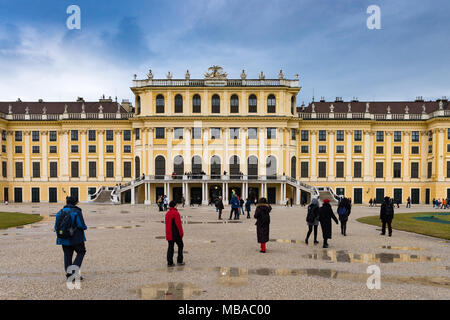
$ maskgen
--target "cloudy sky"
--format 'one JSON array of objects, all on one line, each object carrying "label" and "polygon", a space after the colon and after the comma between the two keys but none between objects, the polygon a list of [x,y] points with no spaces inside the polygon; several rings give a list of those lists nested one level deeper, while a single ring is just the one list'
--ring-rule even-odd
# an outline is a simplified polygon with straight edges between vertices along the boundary
[{"label": "cloudy sky", "polygon": [[[134,100],[129,88],[134,74],[143,79],[151,68],[156,78],[164,78],[169,70],[177,78],[183,78],[187,68],[193,78],[201,78],[210,65],[222,65],[231,78],[238,78],[242,69],[246,70],[250,78],[256,78],[260,71],[264,71],[267,78],[276,78],[281,68],[289,79],[299,75],[302,88],[297,101],[308,103],[315,94],[317,100],[323,95],[328,101],[338,96],[346,100],[357,97],[361,100],[410,100],[422,95],[425,99],[434,99],[450,95],[450,0],[385,0],[209,0],[130,0],[126,1],[88,0],[0,0],[0,101],[14,101],[19,97],[24,101],[35,101],[41,98],[48,101],[74,100],[79,96],[95,101],[102,95]],[[70,30],[66,27],[67,7],[76,3],[81,9],[81,30]],[[368,5],[377,4],[381,9],[381,30],[369,30],[366,25]]]}]

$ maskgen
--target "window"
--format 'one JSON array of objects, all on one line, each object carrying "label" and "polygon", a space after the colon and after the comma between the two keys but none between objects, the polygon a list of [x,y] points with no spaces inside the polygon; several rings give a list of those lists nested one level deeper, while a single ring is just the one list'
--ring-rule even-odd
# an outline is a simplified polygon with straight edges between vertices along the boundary
[{"label": "window", "polygon": [[336,188],[336,194],[339,195],[345,196],[345,188]]},{"label": "window", "polygon": [[427,167],[427,177],[429,180],[432,176],[432,162],[428,162]]},{"label": "window", "polygon": [[18,178],[23,178],[23,162],[16,162],[15,165],[15,177]]},{"label": "window", "polygon": [[114,134],[113,130],[106,130],[106,141],[113,141],[114,139]]},{"label": "window", "polygon": [[376,141],[379,142],[384,142],[384,131],[377,131],[376,134]]},{"label": "window", "polygon": [[155,138],[158,139],[164,139],[165,137],[165,128],[157,127],[159,128],[155,128]]},{"label": "window", "polygon": [[336,134],[336,140],[339,141],[344,141],[344,130],[338,130]]},{"label": "window", "polygon": [[138,116],[141,112],[141,100],[140,96],[137,96],[136,101],[136,113]]},{"label": "window", "polygon": [[450,153],[450,144],[447,144],[447,152]]},{"label": "window", "polygon": [[248,128],[248,139],[257,139],[257,128]]},{"label": "window", "polygon": [[131,162],[127,161],[123,163],[124,167],[123,165],[124,171],[124,178],[131,178],[131,171],[132,173],[131,166]]},{"label": "window", "polygon": [[230,128],[230,139],[239,139],[239,128]]},{"label": "window", "polygon": [[401,154],[402,152],[402,147],[400,146],[394,146],[394,154]]},{"label": "window", "polygon": [[131,153],[131,145],[124,145],[124,147],[123,152],[126,153]]},{"label": "window", "polygon": [[276,128],[267,128],[267,139],[276,139]]},{"label": "window", "polygon": [[203,138],[201,136],[201,129],[203,128],[198,128],[194,127],[193,129],[192,127],[192,138],[195,139],[199,139]]},{"label": "window", "polygon": [[412,162],[411,165],[411,178],[419,178],[419,163],[417,162]]},{"label": "window", "polygon": [[2,145],[2,153],[6,153],[6,145]]},{"label": "window", "polygon": [[[447,178],[450,178],[450,161],[447,161]],[[6,173],[4,176],[6,177]],[[7,171],[5,170],[4,170],[5,172]]]},{"label": "window", "polygon": [[78,141],[78,130],[71,130],[71,140],[74,141]]},{"label": "window", "polygon": [[35,178],[40,178],[40,162],[32,162],[32,177]]},{"label": "window", "polygon": [[272,94],[270,94],[267,99],[267,112],[270,113],[275,113],[276,111],[276,99],[274,95]]},{"label": "window", "polygon": [[419,142],[420,138],[419,131],[412,131],[411,138],[413,143],[414,142]]},{"label": "window", "polygon": [[399,162],[394,162],[393,167],[393,177],[396,178],[401,178],[401,163]]},{"label": "window", "polygon": [[124,130],[123,133],[123,140],[126,141],[131,141],[131,130]]},{"label": "window", "polygon": [[71,177],[74,178],[78,178],[79,176],[79,162],[77,161],[72,161],[71,164]]},{"label": "window", "polygon": [[257,111],[257,99],[255,95],[253,94],[252,93],[249,97],[248,103],[249,105],[249,113],[256,113]]},{"label": "window", "polygon": [[6,131],[4,130],[2,130],[2,141],[6,141]]},{"label": "window", "polygon": [[394,131],[394,142],[401,142],[402,140],[402,132],[400,131]]},{"label": "window", "polygon": [[58,163],[56,162],[50,162],[50,178],[57,178],[58,166],[57,168]]},{"label": "window", "polygon": [[433,132],[430,130],[428,133],[428,141],[432,141],[433,139]]},{"label": "window", "polygon": [[220,113],[220,99],[219,95],[215,94],[212,97],[212,113]]},{"label": "window", "polygon": [[301,130],[301,141],[309,141],[309,131],[307,130]]},{"label": "window", "polygon": [[355,145],[354,148],[354,153],[357,154],[361,154],[362,152],[362,146],[360,145]]},{"label": "window", "polygon": [[106,153],[114,153],[114,145],[106,145]]},{"label": "window", "polygon": [[447,131],[447,139],[450,140],[450,128],[448,128]]},{"label": "window", "polygon": [[7,163],[8,162],[4,161],[2,163],[2,176],[6,178],[7,176]]},{"label": "window", "polygon": [[32,153],[35,154],[39,154],[40,152],[40,146],[32,146]]},{"label": "window", "polygon": [[296,138],[296,129],[291,129],[291,140],[294,140],[295,142]]},{"label": "window", "polygon": [[57,153],[57,146],[50,146],[49,149],[49,153]]},{"label": "window", "polygon": [[233,94],[230,99],[230,113],[239,113],[239,99],[237,95],[235,94]]},{"label": "window", "polygon": [[78,153],[79,147],[78,149],[78,145],[71,145],[71,152],[74,153]]},{"label": "window", "polygon": [[49,141],[53,142],[57,141],[57,131],[50,131],[49,134]]},{"label": "window", "polygon": [[96,153],[96,145],[89,145],[88,148],[88,153]]},{"label": "window", "polygon": [[135,134],[136,140],[140,140],[140,128],[135,128]]},{"label": "window", "polygon": [[336,148],[336,153],[343,154],[344,152],[344,145],[337,145]]},{"label": "window", "polygon": [[220,128],[211,128],[211,139],[220,139]]},{"label": "window", "polygon": [[362,141],[362,130],[355,130],[354,133],[354,141]]},{"label": "window", "polygon": [[326,167],[327,163],[322,161],[320,161],[319,163],[318,161],[319,169],[319,178],[325,178],[326,176]]},{"label": "window", "polygon": [[38,131],[32,131],[32,141],[34,142],[38,142],[40,139],[40,132]]},{"label": "window", "polygon": [[109,178],[113,178],[114,176],[114,162],[110,161],[107,161],[106,164],[106,177]]},{"label": "window", "polygon": [[183,139],[183,128],[174,128],[174,139]]},{"label": "window", "polygon": [[22,146],[15,146],[15,153],[20,154],[22,153]]},{"label": "window", "polygon": [[353,172],[354,178],[361,178],[362,176],[362,162],[358,161],[355,161],[354,164],[354,174]]},{"label": "window", "polygon": [[301,178],[308,178],[309,176],[309,162],[302,162],[300,163],[301,171]]},{"label": "window", "polygon": [[412,146],[411,150],[411,154],[419,154],[419,147],[417,146]]},{"label": "window", "polygon": [[384,176],[384,163],[382,162],[376,162],[376,178],[383,178]]},{"label": "window", "polygon": [[319,130],[319,141],[326,141],[327,137],[327,135],[326,130]]},{"label": "window", "polygon": [[88,141],[96,141],[96,130],[89,130],[88,133]]},{"label": "window", "polygon": [[428,147],[428,152],[430,155],[433,151],[433,147],[434,146],[430,145]]},{"label": "window", "polygon": [[336,178],[343,178],[344,176],[344,162],[340,161],[338,162],[336,162]]},{"label": "window", "polygon": [[326,145],[319,145],[319,150],[318,148],[319,152],[320,153],[326,153],[327,152],[326,149]]},{"label": "window", "polygon": [[164,109],[165,108],[164,97],[163,95],[159,94],[156,98],[156,113],[163,113],[165,112]]},{"label": "window", "polygon": [[200,95],[196,94],[193,97],[193,102],[192,100],[193,108],[192,112],[195,113],[201,113],[201,99]]},{"label": "window", "polygon": [[22,140],[22,131],[15,131],[15,141],[17,142],[21,142]]},{"label": "window", "polygon": [[89,178],[93,178],[97,177],[96,166],[96,162],[94,161],[90,161],[88,165],[89,167]]},{"label": "window", "polygon": [[183,111],[183,99],[182,95],[178,94],[175,97],[175,113],[182,113]]},{"label": "window", "polygon": [[384,152],[384,147],[382,146],[377,146],[376,149],[376,154],[383,154]]},{"label": "window", "polygon": [[301,153],[307,154],[309,153],[309,149],[308,145],[302,145],[301,148]]}]

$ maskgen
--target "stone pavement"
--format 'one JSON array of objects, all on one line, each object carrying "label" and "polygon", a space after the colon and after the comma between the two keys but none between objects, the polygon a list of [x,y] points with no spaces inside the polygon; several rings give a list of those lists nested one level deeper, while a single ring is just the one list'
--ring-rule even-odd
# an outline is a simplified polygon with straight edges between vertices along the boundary
[{"label": "stone pavement", "polygon": [[[450,258],[449,241],[394,230],[393,237],[379,236],[379,228],[354,221],[359,216],[378,215],[379,209],[354,205],[347,229],[347,237],[340,235],[340,228],[333,223],[333,238],[328,249],[322,249],[321,244],[308,246],[303,242],[307,231],[305,220],[306,208],[274,206],[271,216],[270,239],[266,255],[259,253],[259,246],[256,241],[255,220],[243,218],[237,223],[219,222],[214,207],[179,208],[183,220],[186,266],[167,269],[165,257],[167,246],[164,236],[163,214],[153,205],[81,205],[87,226],[87,252],[82,269],[83,280],[80,290],[69,290],[66,285],[63,267],[63,251],[56,243],[53,227],[54,218],[50,216],[38,223],[20,228],[0,229],[0,299],[222,299],[226,300],[259,299],[450,299]],[[60,206],[46,204],[0,205],[0,211],[23,212],[47,216],[56,213]],[[367,266],[375,264],[381,269],[381,290],[367,288]],[[397,208],[396,213],[431,211],[430,207]],[[223,215],[227,220],[230,210],[227,206]]]}]

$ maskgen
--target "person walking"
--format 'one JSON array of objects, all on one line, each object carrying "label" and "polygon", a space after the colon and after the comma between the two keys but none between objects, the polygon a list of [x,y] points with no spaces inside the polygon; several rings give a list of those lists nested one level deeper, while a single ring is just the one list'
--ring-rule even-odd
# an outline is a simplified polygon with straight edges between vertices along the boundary
[{"label": "person walking", "polygon": [[338,207],[337,211],[339,218],[340,223],[341,221],[341,234],[345,236],[346,236],[346,229],[348,218],[350,214],[351,210],[351,205],[348,199],[347,198],[343,198]]},{"label": "person walking", "polygon": [[157,205],[159,209],[159,211],[163,211],[163,201],[162,196],[159,196],[157,200]]},{"label": "person walking", "polygon": [[216,206],[218,210],[218,220],[222,220],[221,216],[222,214],[222,210],[224,209],[224,205],[222,200],[222,196],[219,196],[219,198],[217,200]]},{"label": "person walking", "polygon": [[434,209],[436,205],[436,200],[434,197],[432,201],[433,207]]},{"label": "person walking", "polygon": [[[74,265],[78,267],[78,274],[81,267],[86,251],[85,244],[86,238],[84,232],[87,228],[82,214],[82,210],[77,206],[78,200],[74,197],[68,196],[70,197],[66,197],[66,204],[56,215],[54,229],[57,235],[57,245],[61,245],[64,253],[64,263],[66,278],[68,278],[74,274],[74,271],[70,272],[69,267]],[[74,251],[77,254],[74,261],[72,260]],[[79,280],[84,280],[80,275]]]},{"label": "person walking", "polygon": [[386,233],[386,225],[387,223],[389,235],[391,238],[392,234],[392,228],[391,224],[394,217],[394,207],[392,203],[392,202],[388,196],[386,196],[382,205],[381,204],[380,213],[380,219],[382,223],[382,230],[381,235],[385,235]]},{"label": "person walking", "polygon": [[305,242],[308,246],[308,240],[314,228],[314,244],[318,244],[317,238],[317,234],[319,222],[319,201],[317,198],[313,198],[311,201],[310,205],[308,206],[306,220],[308,227],[308,232],[306,237]]},{"label": "person walking", "polygon": [[411,208],[411,199],[409,196],[407,199],[407,203],[406,208]]},{"label": "person walking", "polygon": [[238,220],[239,218],[239,201],[236,195],[234,194],[233,193],[231,200],[230,199],[231,208],[229,220],[232,220],[233,212],[234,214],[234,220]]},{"label": "person walking", "polygon": [[247,219],[250,219],[251,203],[251,202],[247,197],[245,204],[245,209],[247,213]]},{"label": "person walking", "polygon": [[181,200],[183,209],[185,207],[185,203],[186,201],[184,195],[183,193]]},{"label": "person walking", "polygon": [[337,223],[335,224],[339,224],[339,223],[331,207],[329,199],[325,199],[324,198],[322,207],[319,210],[319,219],[322,231],[323,239],[323,248],[328,248],[328,239],[332,239],[332,228],[331,219],[332,219]]},{"label": "person walking", "polygon": [[267,202],[266,198],[260,198],[256,208],[254,218],[257,219],[255,224],[257,227],[257,240],[261,247],[260,252],[262,253],[266,253],[266,244],[269,240],[269,236],[270,214],[272,208]]},{"label": "person walking", "polygon": [[242,214],[243,216],[244,212],[244,206],[245,202],[241,197],[239,200],[240,207],[239,210],[240,210],[240,214]]},{"label": "person walking", "polygon": [[174,244],[176,243],[178,248],[177,263],[179,265],[184,265],[183,258],[183,249],[184,245],[182,239],[184,235],[180,215],[178,211],[176,202],[172,200],[169,204],[169,209],[166,214],[165,219],[166,239],[168,242],[167,259],[168,267],[173,267],[174,265],[173,261],[174,249]]},{"label": "person walking", "polygon": [[165,195],[164,194],[163,201],[164,211],[167,211],[168,210],[169,200],[167,196]]},{"label": "person walking", "polygon": [[370,198],[369,203],[369,207],[372,207],[373,206],[373,202],[372,198]]}]

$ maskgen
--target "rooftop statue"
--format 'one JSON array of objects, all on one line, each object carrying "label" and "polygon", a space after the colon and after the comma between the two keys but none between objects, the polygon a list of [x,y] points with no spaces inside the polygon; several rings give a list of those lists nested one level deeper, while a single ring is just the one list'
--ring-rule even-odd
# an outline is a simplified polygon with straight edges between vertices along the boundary
[{"label": "rooftop statue", "polygon": [[215,65],[211,66],[213,67],[208,68],[208,72],[204,74],[206,79],[226,79],[227,75],[227,73],[223,72],[223,68],[219,66]]}]

